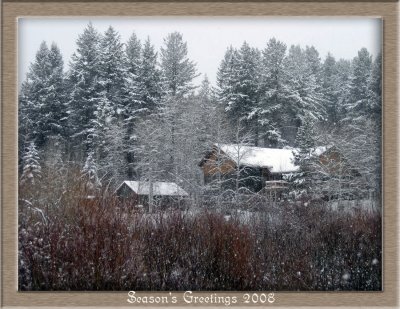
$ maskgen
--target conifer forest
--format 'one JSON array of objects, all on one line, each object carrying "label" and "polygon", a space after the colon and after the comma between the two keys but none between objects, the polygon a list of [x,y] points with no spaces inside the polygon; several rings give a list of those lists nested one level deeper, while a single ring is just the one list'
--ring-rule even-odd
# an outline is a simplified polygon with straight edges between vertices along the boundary
[{"label": "conifer forest", "polygon": [[165,36],[162,47],[156,48],[150,37],[141,41],[134,31],[126,42],[112,26],[103,33],[89,22],[76,39],[76,50],[70,59],[63,59],[62,52],[56,43],[43,41],[20,86],[18,104],[18,288],[22,291],[285,291],[382,291],[381,155],[382,55],[373,55],[365,48],[354,50],[354,59],[339,59],[333,54],[321,55],[314,46],[288,45],[277,37],[266,38],[263,50],[253,47],[245,41],[238,47],[227,46],[219,66],[215,85],[197,68],[195,59],[189,59],[187,42],[181,33],[173,32]]}]

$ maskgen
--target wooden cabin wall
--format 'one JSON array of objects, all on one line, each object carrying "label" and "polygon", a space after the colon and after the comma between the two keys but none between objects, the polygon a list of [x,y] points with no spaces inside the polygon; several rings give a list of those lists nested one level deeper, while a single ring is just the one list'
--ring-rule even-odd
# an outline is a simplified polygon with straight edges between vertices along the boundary
[{"label": "wooden cabin wall", "polygon": [[220,158],[220,160],[222,160],[221,164],[218,168],[217,160],[218,158],[218,154],[214,151],[202,166],[202,171],[203,169],[204,176],[211,176],[216,174],[220,172],[222,174],[228,174],[235,171],[235,167],[236,165],[233,161],[228,159],[229,158]]}]

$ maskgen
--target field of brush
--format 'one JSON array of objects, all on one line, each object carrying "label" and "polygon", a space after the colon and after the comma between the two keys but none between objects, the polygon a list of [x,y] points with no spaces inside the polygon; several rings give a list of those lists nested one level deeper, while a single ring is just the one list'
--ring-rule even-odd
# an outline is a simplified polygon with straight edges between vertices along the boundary
[{"label": "field of brush", "polygon": [[265,205],[265,209],[256,211],[221,210],[192,207],[185,211],[173,209],[150,213],[138,212],[112,197],[86,199],[70,193],[53,202],[36,198],[33,202],[27,199],[19,198],[19,290],[176,290],[289,290],[316,291],[335,290],[382,290],[382,265],[381,218],[380,212],[374,210],[349,212],[333,210],[322,204],[288,203]]}]

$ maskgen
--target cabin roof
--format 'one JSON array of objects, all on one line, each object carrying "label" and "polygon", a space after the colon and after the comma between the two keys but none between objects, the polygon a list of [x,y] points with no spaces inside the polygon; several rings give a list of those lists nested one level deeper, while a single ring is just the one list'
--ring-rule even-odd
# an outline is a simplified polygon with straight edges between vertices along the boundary
[{"label": "cabin roof", "polygon": [[285,173],[296,172],[299,167],[294,164],[294,153],[295,149],[284,149],[266,148],[251,146],[246,146],[234,144],[216,144],[215,146],[217,147],[234,162],[239,161],[239,164],[245,166],[267,168],[272,173]]},{"label": "cabin roof", "polygon": [[[219,147],[222,152],[231,160],[235,162],[239,161],[240,165],[252,167],[267,168],[272,173],[290,173],[298,171],[299,167],[294,164],[294,153],[298,152],[298,149],[294,148],[276,149],[278,148],[266,148],[233,144],[214,144],[215,147]],[[319,156],[332,147],[327,146],[321,146],[314,148],[311,152],[311,156]]]},{"label": "cabin roof", "polygon": [[[188,193],[180,187],[174,182],[153,182],[153,196],[188,196]],[[134,192],[139,195],[149,195],[149,183],[144,181],[125,181],[118,187],[117,191],[125,184]]]}]

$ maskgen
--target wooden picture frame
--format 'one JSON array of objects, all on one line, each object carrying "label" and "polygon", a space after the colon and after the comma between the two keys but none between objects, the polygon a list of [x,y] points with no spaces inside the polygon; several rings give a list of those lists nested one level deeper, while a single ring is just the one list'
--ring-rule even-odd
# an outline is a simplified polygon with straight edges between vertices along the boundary
[{"label": "wooden picture frame", "polygon": [[[296,292],[276,292],[274,306],[286,307],[309,306],[339,306],[354,307],[374,306],[397,307],[399,294],[398,243],[399,239],[398,204],[398,114],[398,18],[399,6],[397,2],[304,2],[300,3],[292,2],[235,2],[231,3],[219,2],[108,2],[100,1],[96,2],[4,1],[2,5],[2,144],[2,205],[1,228],[2,257],[1,261],[2,273],[1,289],[2,297],[2,306],[9,307],[13,306],[28,307],[58,306],[73,307],[83,306],[104,307],[128,307],[132,305],[127,302],[128,296],[126,292],[39,292],[17,292],[17,131],[17,17],[24,16],[157,16],[292,16],[365,16],[381,17],[383,21],[383,87],[383,205],[383,292],[320,292],[316,293]],[[169,306],[188,306],[182,299],[183,292],[176,292],[178,302]],[[243,292],[222,292],[221,295],[235,295],[242,300]],[[143,295],[162,296],[169,292],[146,293],[137,293]],[[205,296],[211,293],[197,292],[198,296]],[[240,300],[236,305],[245,306]]]}]

